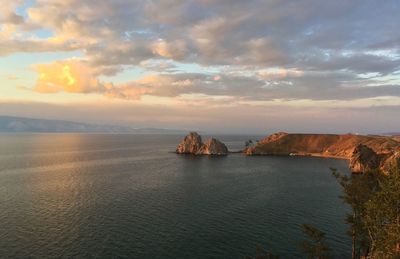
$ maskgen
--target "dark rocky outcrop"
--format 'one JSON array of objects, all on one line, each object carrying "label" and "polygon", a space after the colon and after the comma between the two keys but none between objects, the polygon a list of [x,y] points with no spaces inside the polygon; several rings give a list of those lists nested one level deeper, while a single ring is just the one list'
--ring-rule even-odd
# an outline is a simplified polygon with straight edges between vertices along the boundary
[{"label": "dark rocky outcrop", "polygon": [[181,154],[205,155],[228,155],[228,150],[225,144],[214,138],[210,138],[204,144],[200,135],[195,132],[190,132],[176,148],[176,153]]},{"label": "dark rocky outcrop", "polygon": [[379,168],[383,158],[376,153],[370,148],[362,144],[359,144],[354,150],[354,151],[350,159],[350,165],[349,165],[352,170],[353,173],[361,173],[370,170],[374,170]]}]

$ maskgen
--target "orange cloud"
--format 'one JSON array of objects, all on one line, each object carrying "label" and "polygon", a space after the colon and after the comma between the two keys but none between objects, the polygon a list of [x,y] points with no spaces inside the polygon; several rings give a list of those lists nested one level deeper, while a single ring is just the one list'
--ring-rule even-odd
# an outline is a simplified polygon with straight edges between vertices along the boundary
[{"label": "orange cloud", "polygon": [[64,91],[65,92],[76,93],[80,93],[101,92],[104,88],[104,87],[95,76],[94,70],[83,62],[78,60],[68,60],[66,61],[58,61],[53,63],[36,65],[35,68],[39,75],[39,76],[33,90],[44,93],[52,93]]},{"label": "orange cloud", "polygon": [[116,98],[138,100],[144,95],[163,96],[176,96],[182,93],[187,92],[194,86],[194,79],[188,78],[175,78],[170,76],[156,75],[149,75],[136,80],[121,84],[114,85],[113,83],[105,82],[101,82],[96,78],[97,74],[95,69],[87,65],[84,61],[78,60],[65,60],[47,64],[41,64],[34,66],[39,75],[33,90],[42,93],[55,93],[59,92],[80,93],[95,93],[102,94],[111,98]]},{"label": "orange cloud", "polygon": [[148,75],[137,80],[121,84],[115,86],[111,84],[106,85],[107,90],[104,94],[109,97],[114,98],[118,98],[136,100],[140,99],[144,95],[158,96],[169,97],[179,96],[181,93],[190,92],[190,91],[194,85],[193,79],[181,79],[163,75]]},{"label": "orange cloud", "polygon": [[257,76],[258,76],[263,79],[268,80],[278,80],[287,78],[291,77],[292,78],[296,77],[300,77],[304,75],[304,72],[299,70],[293,69],[278,68],[274,69],[271,69],[261,70],[257,72]]}]

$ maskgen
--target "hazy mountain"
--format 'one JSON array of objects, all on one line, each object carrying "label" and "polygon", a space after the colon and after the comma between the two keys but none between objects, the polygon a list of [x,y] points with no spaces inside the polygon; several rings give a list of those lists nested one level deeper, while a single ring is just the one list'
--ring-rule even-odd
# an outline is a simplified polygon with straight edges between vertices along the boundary
[{"label": "hazy mountain", "polygon": [[387,132],[389,133],[385,133],[382,135],[393,136],[400,136],[400,132]]},{"label": "hazy mountain", "polygon": [[136,128],[127,126],[115,125],[105,125],[85,123],[57,120],[38,119],[6,116],[0,116],[0,132],[72,132],[77,133],[81,132],[104,133],[126,133],[149,134],[184,134],[186,131],[171,129],[145,128]]}]

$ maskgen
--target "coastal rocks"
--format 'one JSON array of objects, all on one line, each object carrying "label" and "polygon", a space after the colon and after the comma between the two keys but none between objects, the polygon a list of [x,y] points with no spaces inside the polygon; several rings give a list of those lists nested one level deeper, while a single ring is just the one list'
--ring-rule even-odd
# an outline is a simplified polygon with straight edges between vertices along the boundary
[{"label": "coastal rocks", "polygon": [[386,158],[382,164],[382,170],[384,173],[388,172],[394,167],[400,167],[400,147],[399,150],[396,151],[392,154]]},{"label": "coastal rocks", "polygon": [[[348,159],[351,172],[356,173],[362,173],[369,170],[379,170],[384,173],[388,173],[393,165],[400,165],[400,142],[390,137],[374,135],[368,135],[346,134],[342,135],[334,134],[295,134],[279,132],[267,137],[258,142],[255,146],[249,146],[241,152],[247,155],[259,155],[310,156]],[[204,144],[200,135],[195,132],[190,132],[176,148],[176,153],[181,154],[206,155],[227,155],[229,152],[225,144],[214,138],[210,138]]]},{"label": "coastal rocks", "polygon": [[201,136],[199,135],[195,132],[190,132],[183,140],[178,146],[176,149],[176,153],[183,154],[197,154],[201,148],[204,144],[203,144]]},{"label": "coastal rocks", "polygon": [[278,132],[273,134],[272,134],[261,140],[260,143],[267,143],[276,141],[288,135],[288,133],[284,132]]},{"label": "coastal rocks", "polygon": [[225,144],[214,138],[211,138],[206,141],[206,143],[203,143],[200,135],[195,132],[191,132],[184,138],[182,142],[178,145],[176,149],[176,153],[181,154],[205,155],[228,155],[228,150]]},{"label": "coastal rocks", "polygon": [[347,134],[340,135],[336,134],[295,134],[279,132],[266,137],[255,146],[244,149],[243,153],[247,155],[285,155],[308,156],[326,157],[346,159],[350,160],[349,169],[355,173],[361,173],[370,170],[378,169],[384,173],[387,173],[392,165],[399,161],[400,153],[400,142],[391,137],[375,135],[369,135]]},{"label": "coastal rocks", "polygon": [[199,152],[200,154],[209,155],[226,155],[228,152],[228,150],[225,144],[214,138],[212,138],[206,141],[206,142],[201,148]]},{"label": "coastal rocks", "polygon": [[350,159],[350,163],[349,167],[353,173],[361,173],[370,170],[375,170],[379,168],[381,163],[381,159],[379,155],[378,155],[370,148],[362,144],[359,144],[354,150],[354,151],[351,158]]}]

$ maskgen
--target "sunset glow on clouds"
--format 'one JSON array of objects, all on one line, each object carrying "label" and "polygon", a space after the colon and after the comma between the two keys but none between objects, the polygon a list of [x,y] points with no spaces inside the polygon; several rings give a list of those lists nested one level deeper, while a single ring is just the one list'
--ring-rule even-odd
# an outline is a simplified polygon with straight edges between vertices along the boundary
[{"label": "sunset glow on clouds", "polygon": [[[204,111],[210,121],[241,108],[243,114],[257,111],[260,115],[252,114],[252,131],[261,131],[281,126],[296,131],[296,126],[283,123],[274,116],[285,115],[285,109],[296,109],[299,113],[299,130],[316,118],[340,117],[338,109],[352,109],[360,131],[372,126],[374,121],[368,121],[368,116],[356,116],[355,109],[362,109],[363,114],[368,111],[371,119],[377,116],[390,121],[391,111],[400,111],[400,33],[398,29],[400,5],[399,1],[330,1],[305,0],[299,1],[229,0],[155,0],[151,1],[125,0],[18,0],[1,2],[0,11],[0,102],[5,110],[17,102],[28,106],[34,103],[92,107],[94,98],[116,113],[102,120],[156,126],[172,125],[164,117],[163,111],[170,110],[169,120],[175,122],[177,128],[193,127],[188,117],[177,111],[200,104],[212,108],[215,112]],[[121,102],[132,109],[159,111],[149,114],[147,122],[139,120],[137,115],[119,117]],[[69,115],[65,112],[43,115],[33,109],[24,115],[52,118],[63,116],[70,119],[85,121],[94,117],[87,115]],[[237,127],[248,119],[237,117]],[[15,108],[6,112],[24,116]],[[210,124],[209,130],[224,127]],[[265,115],[272,110],[276,115]]]},{"label": "sunset glow on clouds", "polygon": [[47,64],[40,64],[35,67],[38,74],[38,78],[33,90],[43,93],[52,93],[64,91],[74,93],[78,93],[101,92],[104,87],[96,78],[93,69],[79,61],[69,60],[71,61],[56,61],[55,63]]}]

